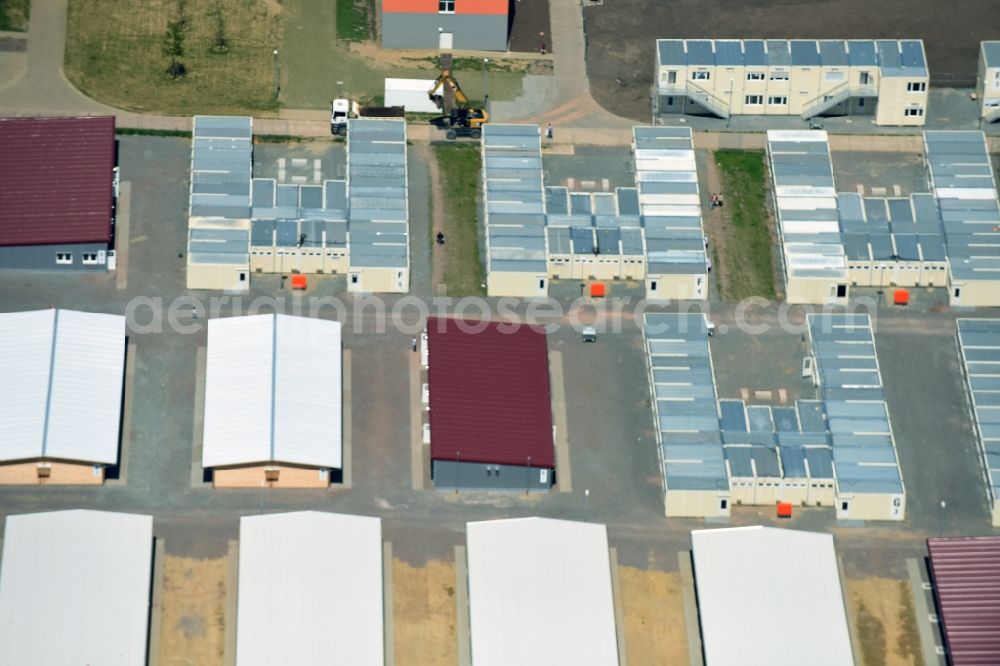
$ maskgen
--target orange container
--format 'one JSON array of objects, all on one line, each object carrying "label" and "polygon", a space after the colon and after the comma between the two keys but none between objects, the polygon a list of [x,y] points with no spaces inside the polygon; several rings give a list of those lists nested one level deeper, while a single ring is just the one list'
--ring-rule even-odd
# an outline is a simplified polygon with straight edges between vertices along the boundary
[{"label": "orange container", "polygon": [[307,287],[307,279],[305,275],[297,274],[291,275],[291,284],[293,290],[305,290]]},{"label": "orange container", "polygon": [[907,305],[909,301],[909,294],[908,290],[902,289],[897,289],[894,293],[894,299],[893,301],[895,305]]},{"label": "orange container", "polygon": [[590,297],[604,297],[606,294],[606,284],[599,282],[595,282],[590,285]]},{"label": "orange container", "polygon": [[793,510],[791,502],[779,502],[777,505],[777,517],[782,518],[791,518]]}]

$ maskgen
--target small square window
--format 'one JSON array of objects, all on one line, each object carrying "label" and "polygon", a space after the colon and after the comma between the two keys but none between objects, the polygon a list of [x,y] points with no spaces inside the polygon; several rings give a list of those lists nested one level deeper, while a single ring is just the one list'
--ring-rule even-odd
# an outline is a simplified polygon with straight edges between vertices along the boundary
[{"label": "small square window", "polygon": [[97,253],[82,253],[81,260],[83,264],[88,265],[94,265],[98,263],[98,257]]},{"label": "small square window", "polygon": [[455,13],[455,0],[439,0],[439,13]]},{"label": "small square window", "polygon": [[73,257],[72,253],[56,253],[56,263],[65,265],[73,263]]},{"label": "small square window", "polygon": [[845,501],[841,503],[841,510],[843,511],[847,511],[849,506],[849,503]]}]

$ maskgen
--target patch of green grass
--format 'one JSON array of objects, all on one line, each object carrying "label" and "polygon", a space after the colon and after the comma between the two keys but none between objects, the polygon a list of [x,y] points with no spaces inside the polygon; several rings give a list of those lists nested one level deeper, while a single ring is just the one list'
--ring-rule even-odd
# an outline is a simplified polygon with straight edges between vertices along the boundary
[{"label": "patch of green grass", "polygon": [[764,153],[760,151],[719,150],[713,155],[721,172],[724,206],[723,211],[729,221],[723,230],[726,236],[722,256],[723,265],[717,266],[721,296],[725,300],[735,302],[751,296],[759,296],[770,299],[775,297],[773,262],[773,246],[769,229],[769,214],[765,203],[767,189]]},{"label": "patch of green grass", "polygon": [[[275,77],[280,66],[272,52],[281,46],[280,4],[266,0],[69,0],[65,69],[70,80],[90,97],[121,108],[178,115],[202,113],[267,115],[277,111],[278,102],[275,98]],[[182,54],[177,57],[187,73],[175,79],[166,74],[172,60],[164,51],[169,22],[180,20]],[[225,53],[218,50],[220,36],[226,44]]]},{"label": "patch of green grass", "polygon": [[445,221],[444,231],[447,247],[443,278],[450,296],[486,295],[481,285],[485,282],[483,267],[480,257],[478,233],[478,211],[476,198],[480,174],[480,156],[478,142],[474,144],[436,144],[432,147],[440,169],[445,207],[444,215]]},{"label": "patch of green grass", "polygon": [[337,38],[341,40],[355,42],[365,41],[371,38],[370,29],[370,18],[373,8],[370,0],[336,0],[336,28]]},{"label": "patch of green grass", "polygon": [[136,128],[116,127],[116,134],[119,135],[153,136],[158,137],[176,137],[189,138],[193,135],[191,131],[181,130],[172,130],[150,129]]},{"label": "patch of green grass", "polygon": [[28,30],[30,14],[30,0],[0,0],[0,30],[7,31],[18,31],[23,32]]},{"label": "patch of green grass", "polygon": [[303,138],[298,136],[274,134],[261,134],[259,135],[254,135],[253,139],[255,143],[271,143],[280,144],[299,143],[303,141]]}]

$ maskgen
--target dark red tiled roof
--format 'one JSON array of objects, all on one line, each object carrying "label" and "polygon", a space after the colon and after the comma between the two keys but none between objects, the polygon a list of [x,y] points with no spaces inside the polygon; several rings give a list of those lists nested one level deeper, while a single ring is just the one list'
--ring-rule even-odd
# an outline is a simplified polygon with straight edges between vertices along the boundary
[{"label": "dark red tiled roof", "polygon": [[[521,325],[511,332],[512,324],[463,321],[430,317],[428,324],[431,456],[436,459],[525,466],[530,455],[532,467],[554,467],[553,435],[546,335],[541,329]],[[461,329],[482,328],[482,332],[466,332]]]},{"label": "dark red tiled roof", "polygon": [[103,242],[110,241],[113,192],[113,169],[115,165],[115,117],[26,118],[0,118],[0,246]]},{"label": "dark red tiled roof", "polygon": [[1000,537],[952,537],[928,539],[932,577],[946,643],[952,666],[980,665],[993,666],[1000,664]]}]

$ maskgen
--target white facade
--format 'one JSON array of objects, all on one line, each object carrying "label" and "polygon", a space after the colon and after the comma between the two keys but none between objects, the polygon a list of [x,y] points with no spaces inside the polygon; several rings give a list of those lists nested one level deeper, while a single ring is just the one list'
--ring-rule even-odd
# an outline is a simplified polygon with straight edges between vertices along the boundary
[{"label": "white facade", "polygon": [[282,315],[269,314],[209,320],[208,328],[203,449],[202,465],[207,468],[234,465],[275,462],[339,469],[342,465],[342,437],[341,326],[339,322]]},{"label": "white facade", "polygon": [[240,527],[239,586],[236,666],[317,666],[337,663],[354,666],[383,666],[384,660],[383,566],[380,518],[307,511],[301,512],[242,517]]},{"label": "white facade", "polygon": [[467,523],[468,569],[472,663],[476,666],[525,666],[541,664],[548,666],[601,666],[619,664],[607,536],[605,525],[538,518],[516,519]]},{"label": "white facade", "polygon": [[833,539],[831,535],[778,528],[746,527],[692,531],[693,558],[705,661],[710,666],[765,664],[772,666],[842,666],[854,663]]},{"label": "white facade", "polygon": [[1000,41],[981,41],[977,83],[977,96],[980,102],[981,116],[985,122],[995,122],[1000,119]]},{"label": "white facade", "polygon": [[152,516],[82,510],[7,516],[0,576],[0,663],[21,666],[64,666],[75,664],[110,666],[140,666],[146,663],[152,548]]},{"label": "white facade", "polygon": [[0,461],[46,458],[113,465],[117,463],[125,356],[125,316],[60,310],[0,313]]},{"label": "white facade", "polygon": [[401,106],[408,112],[440,114],[440,110],[427,94],[435,85],[435,79],[426,79],[385,78],[384,87],[384,103],[386,107]]}]

